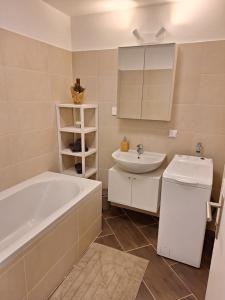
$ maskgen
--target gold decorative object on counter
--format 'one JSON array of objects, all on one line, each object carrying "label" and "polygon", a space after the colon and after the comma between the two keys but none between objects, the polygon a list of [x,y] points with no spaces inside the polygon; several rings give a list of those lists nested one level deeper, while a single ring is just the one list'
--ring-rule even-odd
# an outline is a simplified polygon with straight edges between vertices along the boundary
[{"label": "gold decorative object on counter", "polygon": [[125,135],[123,139],[121,142],[120,147],[120,151],[123,152],[128,152],[129,150],[129,143]]},{"label": "gold decorative object on counter", "polygon": [[80,84],[80,80],[81,79],[77,78],[75,83],[74,86],[71,87],[71,92],[73,99],[74,103],[77,104],[82,104],[84,99],[84,94],[85,88],[83,88]]}]

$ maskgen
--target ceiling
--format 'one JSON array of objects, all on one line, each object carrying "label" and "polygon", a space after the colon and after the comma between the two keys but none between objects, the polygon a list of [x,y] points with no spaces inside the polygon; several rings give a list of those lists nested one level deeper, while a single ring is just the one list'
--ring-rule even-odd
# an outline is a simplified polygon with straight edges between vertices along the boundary
[{"label": "ceiling", "polygon": [[114,11],[123,9],[127,9],[137,7],[148,5],[164,4],[166,3],[178,1],[179,0],[42,0],[45,2],[66,14],[70,16],[78,16],[83,15],[100,13]]}]

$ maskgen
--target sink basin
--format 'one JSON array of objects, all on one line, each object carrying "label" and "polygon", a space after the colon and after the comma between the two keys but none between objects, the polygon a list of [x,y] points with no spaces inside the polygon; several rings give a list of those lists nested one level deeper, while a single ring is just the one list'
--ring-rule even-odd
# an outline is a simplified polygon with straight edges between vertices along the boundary
[{"label": "sink basin", "polygon": [[146,150],[138,159],[138,154],[136,150],[130,150],[127,152],[122,152],[118,150],[112,153],[113,158],[120,168],[128,172],[135,173],[145,173],[153,171],[160,167],[166,156],[166,154],[150,152],[146,152]]}]

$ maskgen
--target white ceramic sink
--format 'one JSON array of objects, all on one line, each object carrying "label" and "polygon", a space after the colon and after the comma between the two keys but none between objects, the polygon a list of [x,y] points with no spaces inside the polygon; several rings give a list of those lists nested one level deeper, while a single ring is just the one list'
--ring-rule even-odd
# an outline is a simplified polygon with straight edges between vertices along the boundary
[{"label": "white ceramic sink", "polygon": [[128,172],[135,173],[145,173],[153,171],[160,167],[166,156],[166,154],[150,152],[146,152],[146,151],[138,157],[138,154],[136,150],[130,150],[127,152],[122,152],[118,150],[112,153],[113,158],[120,168]]}]

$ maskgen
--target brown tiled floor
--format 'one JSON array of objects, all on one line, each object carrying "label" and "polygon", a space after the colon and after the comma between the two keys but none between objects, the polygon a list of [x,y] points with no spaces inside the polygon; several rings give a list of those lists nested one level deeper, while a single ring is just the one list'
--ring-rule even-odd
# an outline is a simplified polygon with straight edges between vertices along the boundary
[{"label": "brown tiled floor", "polygon": [[103,229],[101,234],[96,240],[96,242],[111,247],[142,257],[150,261],[145,273],[144,278],[139,290],[136,300],[197,300],[204,300],[205,293],[209,270],[211,249],[209,245],[212,245],[212,236],[206,238],[202,263],[201,269],[199,269],[168,259],[158,256],[156,252],[158,229],[158,218],[140,213],[114,207],[112,207],[108,210],[103,212]]}]

